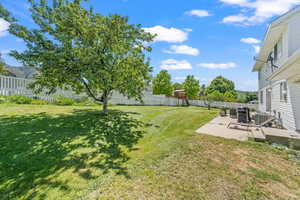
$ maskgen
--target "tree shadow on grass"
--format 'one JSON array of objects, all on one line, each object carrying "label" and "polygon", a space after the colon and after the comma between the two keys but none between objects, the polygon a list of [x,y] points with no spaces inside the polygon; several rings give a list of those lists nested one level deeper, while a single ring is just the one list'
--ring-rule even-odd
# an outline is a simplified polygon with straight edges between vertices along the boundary
[{"label": "tree shadow on grass", "polygon": [[92,110],[75,110],[72,114],[68,114],[55,116],[44,113],[12,117],[6,116],[0,116],[0,199],[12,199],[25,196],[31,198],[35,197],[43,199],[43,195],[34,192],[35,188],[44,185],[48,187],[69,191],[67,183],[50,180],[69,169],[72,169],[82,177],[86,179],[94,179],[94,175],[90,172],[89,168],[99,168],[104,174],[112,170],[118,174],[128,176],[126,169],[123,165],[129,158],[126,154],[127,151],[133,150],[133,147],[144,134],[144,127],[147,125],[133,117],[134,113],[123,112],[115,110],[110,111],[106,114]]}]

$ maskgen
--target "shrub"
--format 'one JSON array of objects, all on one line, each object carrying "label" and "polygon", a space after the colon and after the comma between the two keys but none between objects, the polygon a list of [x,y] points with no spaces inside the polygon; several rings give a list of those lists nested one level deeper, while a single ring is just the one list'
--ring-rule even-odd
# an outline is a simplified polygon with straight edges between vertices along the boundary
[{"label": "shrub", "polygon": [[6,103],[7,101],[7,100],[6,96],[4,96],[0,95],[0,104]]},{"label": "shrub", "polygon": [[81,96],[83,97],[79,97],[74,99],[76,107],[77,106],[92,106],[99,105],[94,101],[90,99],[90,98],[86,96]]},{"label": "shrub", "polygon": [[31,103],[33,99],[29,97],[17,95],[11,95],[13,96],[8,96],[7,99],[9,103],[22,104],[31,104]]},{"label": "shrub", "polygon": [[36,99],[32,100],[31,104],[34,105],[46,105],[49,103],[47,101],[39,99]]},{"label": "shrub", "polygon": [[75,104],[78,106],[93,106],[97,105],[94,101],[88,100],[84,101],[81,102]]},{"label": "shrub", "polygon": [[61,95],[59,97],[58,95],[55,99],[54,104],[59,105],[66,106],[70,105],[74,105],[75,104],[75,100],[74,100],[70,98],[65,97]]}]

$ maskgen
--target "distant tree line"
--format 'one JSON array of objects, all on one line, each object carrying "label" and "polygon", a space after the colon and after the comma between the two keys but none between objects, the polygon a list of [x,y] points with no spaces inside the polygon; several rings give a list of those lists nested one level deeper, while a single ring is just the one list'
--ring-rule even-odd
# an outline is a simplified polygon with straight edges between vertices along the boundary
[{"label": "distant tree line", "polygon": [[238,102],[246,103],[251,101],[257,99],[256,93],[244,92],[246,94],[241,96],[239,91],[236,91],[234,82],[221,76],[218,76],[214,79],[207,88],[205,84],[200,85],[200,82],[194,76],[190,75],[187,76],[183,83],[172,83],[172,78],[170,74],[169,74],[167,70],[162,70],[155,76],[152,82],[153,94],[160,95],[172,96],[175,90],[184,90],[188,99],[201,99],[207,101],[207,102],[212,101]]},{"label": "distant tree line", "polygon": [[200,85],[199,80],[198,80],[192,75],[187,76],[185,80],[182,84],[178,83],[172,83],[172,79],[170,74],[169,74],[167,70],[162,70],[155,76],[152,82],[153,94],[157,95],[161,95],[172,96],[175,89],[176,90],[184,89],[186,93],[186,96],[190,99],[197,99],[199,96],[200,89]]}]

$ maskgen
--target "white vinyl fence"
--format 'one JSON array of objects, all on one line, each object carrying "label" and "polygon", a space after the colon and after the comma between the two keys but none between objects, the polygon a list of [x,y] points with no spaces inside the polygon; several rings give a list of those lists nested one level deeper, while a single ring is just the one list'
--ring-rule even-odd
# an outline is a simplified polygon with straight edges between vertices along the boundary
[{"label": "white vinyl fence", "polygon": [[[11,95],[20,95],[37,98],[49,101],[51,102],[54,101],[55,97],[59,95],[62,95],[66,97],[77,99],[87,96],[83,94],[81,95],[75,94],[73,91],[59,90],[54,94],[48,95],[46,93],[38,94],[33,94],[32,90],[28,89],[28,85],[34,80],[20,78],[10,77],[0,75],[0,95],[4,95],[8,96]],[[110,100],[110,103],[114,104],[125,105],[151,105],[155,106],[159,105],[172,106],[180,106],[186,104],[182,100],[175,98],[171,97],[167,97],[164,95],[153,95],[151,91],[145,91],[143,96],[143,102],[140,102],[133,99],[129,99],[118,93],[115,91]],[[210,102],[211,107],[221,108],[224,107],[229,108],[248,107],[251,109],[257,110],[259,105],[251,104],[232,103],[226,102]],[[199,106],[206,107],[207,105],[205,101],[197,100],[189,100],[190,105],[195,106]]]},{"label": "white vinyl fence", "polygon": [[[258,110],[258,105],[256,104],[249,104],[241,103],[225,102],[211,102],[210,105],[211,107],[220,108],[233,108],[248,107],[249,109]],[[201,100],[191,100],[189,101],[190,105],[195,106],[199,106],[204,107],[202,106],[207,106],[206,102]]]},{"label": "white vinyl fence", "polygon": [[153,106],[158,105],[173,106],[177,106],[182,104],[182,100],[176,99],[178,98],[167,97],[164,95],[154,95],[150,92],[144,92],[143,97],[143,102],[139,102],[139,101],[133,99],[129,99],[120,94],[116,92],[111,96],[110,103],[114,104],[127,105],[151,105]]},{"label": "white vinyl fence", "polygon": [[70,91],[62,90],[57,90],[56,93],[49,95],[44,92],[45,93],[36,94],[30,89],[28,89],[29,84],[34,80],[21,78],[2,76],[0,74],[0,95],[10,96],[13,95],[20,95],[35,98],[46,100],[50,102],[53,102],[55,98],[56,97],[60,95],[71,98],[79,98],[83,95],[77,95],[74,93]]},{"label": "white vinyl fence", "polygon": [[[144,95],[143,102],[140,102],[133,99],[129,99],[115,92],[110,101],[112,104],[131,105],[154,105],[177,106],[186,105],[184,101],[176,98],[171,97],[167,97],[163,95],[154,95],[148,92],[145,92]],[[228,108],[232,108],[247,107],[254,110],[258,110],[258,105],[254,104],[235,103],[227,102],[210,102],[210,107],[221,108],[225,107]],[[202,100],[189,100],[189,104],[192,106],[196,106],[207,107],[207,102]]]}]

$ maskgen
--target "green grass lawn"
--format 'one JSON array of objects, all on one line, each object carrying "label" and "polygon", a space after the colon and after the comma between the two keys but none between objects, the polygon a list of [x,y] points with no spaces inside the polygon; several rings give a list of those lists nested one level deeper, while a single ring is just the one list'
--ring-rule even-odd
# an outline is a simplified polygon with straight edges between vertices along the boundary
[{"label": "green grass lawn", "polygon": [[196,134],[195,130],[212,119],[217,115],[218,111],[195,107],[164,107],[114,106],[108,115],[101,114],[99,107],[78,107],[18,105],[0,105],[0,199],[110,199],[207,199],[211,200],[236,199],[283,199],[300,199],[300,166],[289,160],[286,152],[277,150],[267,145],[249,142],[242,143],[237,141]]}]

